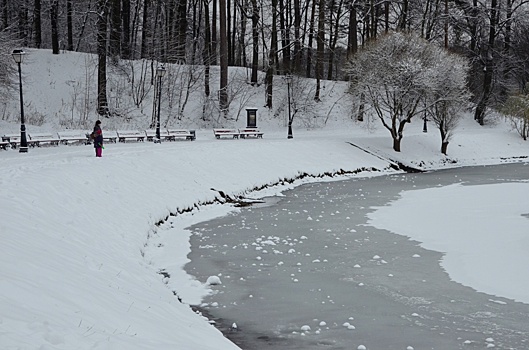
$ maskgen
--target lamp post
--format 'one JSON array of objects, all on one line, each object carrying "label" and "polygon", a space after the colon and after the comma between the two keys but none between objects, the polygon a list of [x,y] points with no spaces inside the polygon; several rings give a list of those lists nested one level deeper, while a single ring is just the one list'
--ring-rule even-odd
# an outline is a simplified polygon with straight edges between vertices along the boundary
[{"label": "lamp post", "polygon": [[166,68],[162,65],[157,68],[156,75],[157,79],[158,77],[158,94],[157,105],[158,103],[157,110],[157,118],[156,131],[156,135],[157,143],[161,143],[160,126],[160,111],[161,101],[162,83],[162,79],[166,72]]},{"label": "lamp post", "polygon": [[288,118],[289,116],[288,123],[288,134],[287,138],[291,139],[293,138],[292,127],[292,123],[291,106],[291,102],[290,87],[292,80],[292,75],[288,73],[285,77],[285,78],[287,82],[288,102]]},{"label": "lamp post", "polygon": [[425,111],[423,119],[423,132],[426,133],[427,133],[427,116]]},{"label": "lamp post", "polygon": [[25,53],[23,50],[17,49],[12,51],[12,56],[18,66],[19,80],[20,99],[21,111],[21,133],[19,153],[28,153],[27,135],[26,137],[25,121],[23,103],[22,81],[21,72],[21,64],[23,60]]}]

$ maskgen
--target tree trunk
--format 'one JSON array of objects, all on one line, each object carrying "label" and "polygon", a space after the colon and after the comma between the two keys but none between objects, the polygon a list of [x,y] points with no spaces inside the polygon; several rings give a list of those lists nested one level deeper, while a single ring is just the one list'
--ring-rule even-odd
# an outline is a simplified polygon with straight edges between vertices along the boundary
[{"label": "tree trunk", "polygon": [[217,65],[217,60],[218,56],[217,47],[217,1],[220,1],[218,0],[213,0],[212,7],[212,13],[211,20],[212,18],[211,33],[211,40],[212,44],[211,49],[211,65]]},{"label": "tree trunk", "polygon": [[233,65],[240,66],[241,66],[240,54],[239,56],[237,53],[237,34],[238,22],[240,22],[237,15],[238,13],[236,1],[234,1],[233,6],[233,11],[231,38],[230,44],[231,46],[231,53]]},{"label": "tree trunk", "polygon": [[492,87],[494,68],[494,62],[493,55],[494,53],[497,21],[497,0],[492,0],[491,3],[488,44],[486,51],[483,85],[483,90],[482,95],[477,105],[474,118],[480,125],[484,125],[484,119],[485,113],[490,97],[492,91]]},{"label": "tree trunk", "polygon": [[315,23],[315,18],[316,6],[317,0],[311,0],[312,2],[312,8],[310,21],[309,28],[308,42],[307,49],[307,64],[306,77],[309,78],[311,77],[312,60],[313,52],[313,46],[312,48],[313,43]]},{"label": "tree trunk", "polygon": [[[449,142],[447,139],[447,133],[445,130],[445,125],[444,120],[446,119],[442,119],[439,124],[439,129],[441,137],[441,153],[445,155],[447,154],[447,150]],[[446,111],[442,114],[445,115],[446,115]]]},{"label": "tree trunk", "polygon": [[122,42],[122,57],[126,59],[131,59],[131,27],[130,20],[131,16],[130,9],[131,9],[130,4],[130,0],[122,0],[122,22],[123,26],[122,31],[123,35]]},{"label": "tree trunk", "polygon": [[185,62],[186,54],[186,44],[187,28],[188,24],[187,19],[187,0],[179,0],[177,3],[177,15],[176,22],[178,26],[177,33],[177,41],[176,48],[177,50],[176,55],[176,59],[180,62]]},{"label": "tree trunk", "polygon": [[203,51],[203,63],[205,67],[204,82],[204,92],[205,96],[209,98],[210,94],[210,75],[211,53],[211,33],[209,13],[209,0],[203,0],[204,14],[204,24],[205,22],[204,37],[205,39]]},{"label": "tree trunk", "polygon": [[402,10],[400,20],[399,28],[401,31],[405,31],[407,29],[408,21],[408,14],[409,4],[409,0],[403,0],[402,5]]},{"label": "tree trunk", "polygon": [[479,20],[478,15],[478,0],[473,0],[473,6],[471,12],[471,18],[469,19],[470,25],[470,34],[471,38],[470,49],[471,52],[475,52],[477,46],[478,20]]},{"label": "tree trunk", "polygon": [[[161,16],[163,2],[156,2],[156,7],[153,19],[152,18],[153,26],[150,39],[151,43],[149,50],[151,59],[156,59],[160,61],[165,60],[165,49],[163,45],[164,38],[163,35],[164,28],[163,23],[160,18]],[[154,69],[153,72],[153,77],[154,75]]]},{"label": "tree trunk", "polygon": [[144,0],[143,13],[142,27],[141,42],[141,55],[140,53],[141,58],[149,58],[150,56],[147,51],[147,44],[149,28],[148,24],[149,22],[149,9],[151,0]]},{"label": "tree trunk", "polygon": [[121,52],[121,0],[112,0],[111,7],[111,20],[110,33],[109,52],[110,56],[115,59],[120,56]]},{"label": "tree trunk", "polygon": [[73,7],[72,0],[67,0],[66,4],[67,10],[67,48],[70,52],[74,50],[73,37]]},{"label": "tree trunk", "polygon": [[394,136],[393,139],[393,150],[396,152],[400,152],[401,150],[401,138]]},{"label": "tree trunk", "polygon": [[329,19],[328,22],[328,27],[327,31],[329,39],[328,45],[327,56],[327,75],[326,80],[332,80],[333,62],[334,58],[334,54],[332,46],[334,39],[338,34],[338,27],[335,31],[335,24],[332,20],[333,17],[338,17],[338,14],[334,14],[335,4],[335,0],[330,0],[330,4],[328,5],[328,9],[326,14]]},{"label": "tree trunk", "polygon": [[[193,13],[192,22],[192,38],[204,37],[201,32],[202,28],[199,24],[203,23],[202,20],[202,16],[203,6],[193,6],[192,9]],[[197,50],[198,44],[198,40],[192,40],[192,51],[190,60],[190,64],[195,65],[196,63],[195,57]],[[197,4],[201,4],[201,0]]]},{"label": "tree trunk", "polygon": [[385,1],[384,4],[384,9],[385,27],[385,33],[387,34],[389,31],[390,16],[389,15],[390,1]]},{"label": "tree trunk", "polygon": [[34,25],[35,47],[37,48],[41,48],[42,43],[42,39],[41,18],[41,0],[34,0]]},{"label": "tree trunk", "polygon": [[293,60],[294,72],[300,72],[301,68],[301,40],[300,35],[301,19],[301,15],[300,0],[294,0],[294,45]]},{"label": "tree trunk", "polygon": [[272,29],[271,38],[271,42],[270,46],[268,66],[266,76],[266,102],[265,107],[272,109],[273,103],[273,85],[274,65],[274,61],[278,47],[277,38],[277,0],[271,0],[272,6],[272,24],[271,31]]},{"label": "tree trunk", "polygon": [[285,0],[279,0],[279,12],[281,40],[281,48],[282,46],[281,52],[283,57],[282,64],[282,70],[285,72],[291,72],[291,59],[289,43],[289,35],[288,37],[289,29],[289,25],[288,21],[289,15],[288,11],[285,7]]},{"label": "tree trunk", "polygon": [[2,11],[2,29],[6,29],[8,26],[8,0],[4,0],[3,2]]},{"label": "tree trunk", "polygon": [[334,30],[334,34],[329,42],[329,52],[328,67],[329,65],[328,72],[328,80],[332,80],[333,78],[334,63],[335,59],[335,54],[337,42],[339,36],[340,20],[341,22],[342,12],[343,0],[339,0],[339,4],[338,4],[335,16]]},{"label": "tree trunk", "polygon": [[[233,48],[232,48],[234,59],[234,65],[241,67],[244,66],[242,59],[242,50],[239,49],[239,44],[240,40],[238,40],[238,34],[240,38],[239,26],[242,22],[242,17],[244,17],[242,13],[241,14],[237,5],[236,1],[234,1],[233,10],[233,17],[232,40],[232,44]],[[237,16],[239,13],[239,17]]]},{"label": "tree trunk", "polygon": [[449,42],[449,11],[448,0],[445,0],[445,4],[444,13],[445,16],[444,21],[444,46],[446,50],[448,50]]},{"label": "tree trunk", "polygon": [[59,46],[58,21],[58,0],[53,0],[51,4],[50,13],[51,18],[52,46],[52,53],[55,54],[59,54],[60,52]]},{"label": "tree trunk", "polygon": [[[163,34],[163,46],[165,54],[162,54],[162,60],[167,60],[166,62],[174,63],[178,61],[178,37],[176,26],[177,26],[176,13],[176,2],[165,2],[164,11],[162,16],[164,17]],[[195,18],[197,13],[194,11],[192,16]]]},{"label": "tree trunk", "polygon": [[100,116],[108,116],[109,110],[108,105],[106,87],[107,89],[106,70],[107,48],[107,33],[108,9],[106,0],[99,0],[98,5],[98,30],[97,34],[98,54],[98,80],[97,111]]},{"label": "tree trunk", "polygon": [[246,69],[248,66],[248,59],[246,53],[245,41],[246,35],[247,19],[246,12],[247,4],[246,6],[246,1],[242,1],[244,2],[240,5],[240,7],[239,11],[241,15],[240,32],[238,40],[238,48],[240,52],[241,58],[241,63]]},{"label": "tree trunk", "polygon": [[360,102],[358,112],[357,120],[361,122],[364,121],[365,105],[365,94],[363,91],[360,96]]},{"label": "tree trunk", "polygon": [[28,46],[28,10],[26,4],[21,4],[18,9],[18,39],[19,37],[21,43],[24,47]]},{"label": "tree trunk", "polygon": [[317,49],[316,72],[316,90],[314,100],[320,101],[320,94],[321,86],[320,86],[324,71],[324,50],[325,28],[325,0],[319,0],[318,26],[317,41]]},{"label": "tree trunk", "polygon": [[251,16],[252,22],[252,66],[251,81],[252,85],[257,84],[258,76],[259,42],[259,33],[258,29],[259,19],[259,8],[256,0],[252,0],[252,18]]},{"label": "tree trunk", "polygon": [[378,4],[374,4],[374,0],[371,0],[371,10],[370,8],[371,16],[370,37],[374,40],[376,39],[378,30]]},{"label": "tree trunk", "polygon": [[228,111],[228,96],[227,92],[228,82],[228,50],[227,41],[226,4],[226,0],[219,0],[220,24],[220,78],[219,101],[219,107],[222,112],[226,115]]},{"label": "tree trunk", "polygon": [[447,155],[447,150],[449,142],[442,142],[441,149],[441,153],[445,155]]},{"label": "tree trunk", "polygon": [[[510,57],[511,53],[512,29],[512,0],[507,0],[506,9],[505,27],[504,34],[504,38],[503,57]],[[513,66],[512,60],[507,59],[502,69],[502,80],[506,82],[509,80]],[[506,84],[501,84],[500,95],[501,101],[506,101],[508,96],[508,89]]]},{"label": "tree trunk", "polygon": [[228,57],[228,65],[231,66],[233,65],[233,53],[232,51],[233,45],[232,46],[231,28],[232,21],[231,16],[232,13],[231,8],[231,0],[226,0],[226,6],[227,10],[226,15],[226,25],[227,35]]},{"label": "tree trunk", "polygon": [[358,48],[357,25],[357,16],[356,7],[354,6],[354,2],[351,1],[349,18],[348,35],[347,58],[349,59],[357,52]]}]

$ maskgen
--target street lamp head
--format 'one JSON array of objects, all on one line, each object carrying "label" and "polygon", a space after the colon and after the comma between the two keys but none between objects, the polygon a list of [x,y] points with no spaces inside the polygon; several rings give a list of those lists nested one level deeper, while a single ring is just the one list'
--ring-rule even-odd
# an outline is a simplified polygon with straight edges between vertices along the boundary
[{"label": "street lamp head", "polygon": [[293,78],[292,76],[293,75],[289,73],[289,74],[286,75],[285,78],[288,84],[290,84],[291,83]]},{"label": "street lamp head", "polygon": [[161,78],[165,75],[166,71],[165,67],[162,65],[157,68],[156,75]]},{"label": "street lamp head", "polygon": [[16,63],[18,64],[22,63],[25,53],[23,50],[19,49],[14,49],[12,53],[12,56]]}]

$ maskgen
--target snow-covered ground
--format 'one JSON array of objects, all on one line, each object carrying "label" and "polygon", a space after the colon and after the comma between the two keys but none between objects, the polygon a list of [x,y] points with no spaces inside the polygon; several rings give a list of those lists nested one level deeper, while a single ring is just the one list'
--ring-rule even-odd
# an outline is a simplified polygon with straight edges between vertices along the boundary
[{"label": "snow-covered ground", "polygon": [[[529,155],[529,145],[500,120],[495,125],[482,127],[469,118],[463,120],[448,150],[449,159],[440,154],[439,135],[432,129],[424,135],[421,121],[415,121],[405,132],[400,155],[392,151],[390,135],[384,130],[369,132],[349,119],[336,116],[327,128],[308,131],[295,128],[293,140],[287,140],[285,130],[263,120],[264,139],[216,140],[210,129],[197,129],[197,140],[192,142],[106,144],[101,159],[95,158],[92,146],[66,146],[35,148],[25,155],[13,150],[0,152],[0,291],[0,348],[6,349],[237,349],[186,304],[198,302],[207,291],[206,281],[196,281],[182,271],[189,248],[189,235],[183,229],[179,235],[156,240],[158,225],[170,215],[178,214],[180,227],[226,213],[226,207],[220,204],[204,205],[221,199],[218,190],[230,195],[248,195],[253,189],[275,184],[307,174],[315,176],[269,189],[267,195],[306,181],[320,181],[319,175],[343,171],[350,172],[372,167],[381,171],[362,171],[358,176],[371,176],[392,171],[385,160],[374,157],[349,144],[354,143],[379,155],[427,169],[526,160]],[[373,224],[384,225],[381,216],[394,223],[388,229],[425,242],[425,246],[447,252],[445,267],[450,275],[459,282],[500,296],[528,302],[529,270],[517,267],[527,266],[527,255],[522,253],[529,243],[523,233],[528,232],[527,203],[529,183],[469,190],[455,186],[403,194],[403,199],[373,214]],[[414,224],[420,210],[436,213],[447,208],[454,210],[454,202],[462,212],[471,204],[473,212],[440,230],[441,224],[425,213],[424,219],[432,229],[419,236],[409,224],[401,233],[400,209],[414,211]],[[19,125],[1,121],[0,134],[17,132]],[[500,246],[503,258],[481,263],[493,253],[486,249]],[[518,283],[509,283],[500,274],[514,269]],[[28,101],[45,92],[30,86]],[[463,237],[453,240],[445,233],[457,230]],[[46,125],[34,129],[57,129],[57,124]],[[460,253],[454,263],[449,260],[452,251]],[[477,227],[475,221],[484,215],[488,219]],[[490,225],[507,225],[505,233]],[[170,285],[164,276],[169,270],[171,274]],[[479,196],[469,204],[462,199]],[[434,206],[429,200],[433,195],[437,200]],[[491,207],[491,196],[499,200]],[[45,106],[45,95],[38,99]]]}]

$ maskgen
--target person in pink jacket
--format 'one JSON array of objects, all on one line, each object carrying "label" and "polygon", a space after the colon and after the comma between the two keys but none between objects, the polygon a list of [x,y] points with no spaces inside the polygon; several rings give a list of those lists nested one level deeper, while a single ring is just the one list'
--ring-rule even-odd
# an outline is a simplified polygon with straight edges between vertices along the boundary
[{"label": "person in pink jacket", "polygon": [[92,134],[92,138],[94,142],[94,146],[96,155],[96,157],[102,157],[103,143],[103,135],[101,127],[101,120],[96,120],[94,128]]}]

